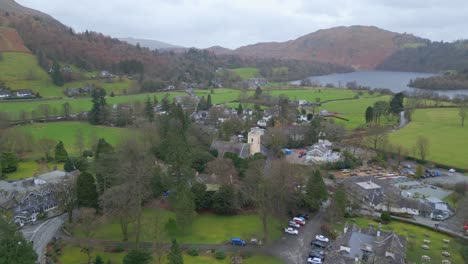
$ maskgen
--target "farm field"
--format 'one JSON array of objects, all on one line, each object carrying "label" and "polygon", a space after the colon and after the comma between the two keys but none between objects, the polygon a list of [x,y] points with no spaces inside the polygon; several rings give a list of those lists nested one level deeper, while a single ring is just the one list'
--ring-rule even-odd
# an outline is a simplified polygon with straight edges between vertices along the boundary
[{"label": "farm field", "polygon": [[341,117],[348,119],[350,120],[347,121],[336,119],[335,120],[336,123],[344,125],[347,129],[354,129],[360,126],[365,125],[365,112],[368,106],[372,106],[375,102],[380,101],[389,101],[391,96],[380,96],[376,97],[362,98],[350,100],[329,102],[322,105],[318,110],[326,110],[331,113],[337,113]]},{"label": "farm field", "polygon": [[32,54],[19,52],[2,52],[2,56],[3,58],[0,62],[0,80],[6,81],[25,80],[29,79],[46,80],[50,80],[49,75],[38,65],[36,57]]},{"label": "farm field", "polygon": [[37,173],[37,175],[39,175],[50,172],[53,170],[54,166],[56,166],[58,170],[63,170],[63,162],[62,164],[58,164],[54,162],[48,163],[47,166],[43,166],[41,167],[37,162],[32,160],[27,160],[29,161],[23,161],[19,162],[17,171],[16,171],[12,173],[7,173],[6,176],[6,180],[11,181],[15,181],[24,179],[32,177]]},{"label": "farm field", "polygon": [[241,78],[244,80],[250,79],[251,78],[260,77],[260,73],[258,68],[238,68],[234,69],[230,69]]},{"label": "farm field", "polygon": [[85,149],[89,149],[91,146],[94,138],[103,138],[108,142],[114,146],[120,142],[120,140],[131,135],[132,131],[125,128],[120,128],[100,126],[94,126],[84,122],[52,122],[50,123],[38,123],[30,125],[18,126],[12,129],[14,129],[31,132],[36,141],[43,138],[53,139],[57,141],[62,140],[67,151],[71,154],[78,152],[75,146],[76,133],[80,128],[83,132],[85,143]]},{"label": "farm field", "polygon": [[[62,254],[59,258],[60,262],[64,264],[77,264],[86,263],[87,259],[86,254],[81,252],[81,248],[74,246],[65,246],[63,249]],[[222,260],[216,260],[213,256],[204,254],[199,256],[192,256],[185,254],[183,256],[185,264],[226,264],[230,263],[229,253],[226,253],[226,259]],[[95,248],[92,255],[93,261],[97,255],[101,256],[106,264],[108,260],[109,260],[116,264],[121,264],[125,255],[128,253],[124,252],[116,253],[107,252],[102,248]],[[256,255],[245,259],[244,263],[249,264],[281,264],[281,261],[273,257],[260,255]],[[166,256],[162,256],[163,263],[166,263]]]},{"label": "farm field", "polygon": [[[181,243],[196,244],[222,244],[227,242],[233,237],[240,237],[247,240],[253,237],[259,238],[262,237],[262,230],[260,218],[256,215],[248,215],[222,216],[210,214],[200,214],[194,219],[191,229],[185,234],[175,234],[175,238]],[[116,219],[111,221],[96,228],[94,238],[101,239],[121,241],[122,239],[120,225]],[[145,209],[143,213],[141,241],[151,241],[151,232],[149,229],[152,225],[150,224],[158,214],[154,209]],[[274,219],[270,219],[270,223],[269,228],[270,238],[274,240],[279,238],[281,234],[280,226],[278,221]],[[175,218],[174,213],[167,211],[163,211],[162,216],[166,219]],[[129,240],[133,240],[133,234],[134,224],[129,224]],[[83,236],[79,229],[73,234],[79,237]]]},{"label": "farm field", "polygon": [[[442,259],[446,259],[442,256],[442,246],[448,246],[448,251],[451,255],[449,260],[453,263],[464,263],[460,251],[462,244],[455,239],[445,234],[439,233],[427,228],[396,221],[393,221],[389,224],[381,226],[384,231],[393,231],[407,238],[407,247],[406,258],[411,263],[420,263],[422,254],[431,257],[431,263],[442,263]],[[375,221],[364,218],[357,218],[355,223],[362,228],[367,228],[369,223],[375,226],[379,225]],[[430,241],[430,250],[425,250],[421,248],[425,239]],[[443,239],[451,240],[449,244],[444,244]],[[424,236],[426,233],[429,237]]]},{"label": "farm field", "polygon": [[[215,104],[220,104],[227,103],[238,100],[240,95],[241,95],[241,90],[237,89],[227,88],[216,88],[218,89],[213,89],[214,93],[211,93],[211,90],[195,90],[195,94],[201,98],[203,95],[207,100],[208,95],[211,94],[212,103]],[[249,96],[253,95],[253,91],[246,92]]]},{"label": "farm field", "polygon": [[[45,104],[49,105],[52,111],[52,117],[54,114],[54,108],[59,115],[64,103],[67,102],[71,105],[71,110],[74,115],[84,111],[89,111],[92,105],[91,98],[80,98],[78,99],[43,100],[39,100],[20,102],[4,102],[0,103],[0,112],[5,112],[9,114],[11,119],[19,119],[22,111],[26,113],[27,117],[31,118],[31,112],[35,111],[41,116],[38,110],[39,105]],[[160,100],[167,94],[168,94],[171,101],[174,96],[185,95],[187,94],[183,92],[171,92],[167,93],[151,93],[131,95],[111,97],[107,96],[106,99],[108,104],[110,105],[122,103],[127,103],[139,101],[143,103],[147,99],[148,95],[152,99],[154,95]]]},{"label": "farm field", "polygon": [[389,133],[389,139],[391,143],[401,145],[406,147],[409,155],[413,155],[412,149],[419,136],[424,136],[429,140],[430,144],[428,154],[426,159],[438,163],[454,166],[461,168],[468,169],[468,149],[461,146],[468,146],[468,126],[461,127],[458,112],[459,110],[455,108],[447,109],[417,109],[413,115],[413,121],[403,128],[395,132]]}]

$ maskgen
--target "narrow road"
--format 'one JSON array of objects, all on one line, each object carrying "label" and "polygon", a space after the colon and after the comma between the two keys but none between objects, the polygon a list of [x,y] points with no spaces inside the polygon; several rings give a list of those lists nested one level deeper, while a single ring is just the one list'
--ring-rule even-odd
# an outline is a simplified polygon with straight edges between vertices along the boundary
[{"label": "narrow road", "polygon": [[34,250],[38,256],[38,262],[40,263],[43,258],[45,253],[45,249],[48,243],[53,237],[61,227],[65,221],[66,216],[63,215],[58,217],[52,218],[40,223],[33,225],[28,225],[21,229],[21,233],[22,232],[26,240],[32,241]]}]

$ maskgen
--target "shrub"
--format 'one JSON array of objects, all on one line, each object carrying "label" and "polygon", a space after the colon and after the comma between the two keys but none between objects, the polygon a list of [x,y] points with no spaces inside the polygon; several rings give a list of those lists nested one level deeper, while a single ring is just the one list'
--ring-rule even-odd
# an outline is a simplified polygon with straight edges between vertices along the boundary
[{"label": "shrub", "polygon": [[199,249],[197,248],[190,248],[188,252],[189,255],[192,256],[198,256],[199,254]]},{"label": "shrub", "polygon": [[325,236],[326,236],[332,239],[336,239],[337,236],[335,232],[332,228],[330,224],[326,223],[321,226],[321,230]]},{"label": "shrub", "polygon": [[226,258],[226,254],[224,250],[216,250],[215,253],[215,258],[219,260],[222,260]]},{"label": "shrub", "polygon": [[82,154],[83,157],[93,157],[93,151],[89,150],[84,150]]},{"label": "shrub", "polygon": [[124,252],[125,250],[124,246],[122,245],[124,244],[119,244],[115,246],[113,250],[113,252],[118,253]]},{"label": "shrub", "polygon": [[387,223],[391,221],[391,217],[390,212],[386,211],[384,212],[382,212],[381,215],[380,219],[384,222],[388,222]]}]

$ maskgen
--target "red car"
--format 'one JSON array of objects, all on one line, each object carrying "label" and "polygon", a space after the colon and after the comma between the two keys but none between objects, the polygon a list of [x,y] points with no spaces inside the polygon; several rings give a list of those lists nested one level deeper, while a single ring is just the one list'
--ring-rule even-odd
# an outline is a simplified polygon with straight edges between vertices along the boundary
[{"label": "red car", "polygon": [[294,219],[293,217],[293,221],[302,226],[305,225],[305,221],[301,218],[299,218],[295,217]]}]

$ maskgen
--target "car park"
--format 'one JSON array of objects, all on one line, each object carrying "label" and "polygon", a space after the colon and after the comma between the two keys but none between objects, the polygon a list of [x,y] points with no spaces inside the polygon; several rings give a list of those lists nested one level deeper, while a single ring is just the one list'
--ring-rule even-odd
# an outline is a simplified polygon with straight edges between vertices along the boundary
[{"label": "car park", "polygon": [[329,242],[329,238],[326,237],[322,235],[318,235],[314,238],[318,241],[327,243]]},{"label": "car park", "polygon": [[307,262],[311,264],[321,264],[322,262],[323,261],[319,258],[308,258]]},{"label": "car park", "polygon": [[302,225],[300,225],[294,221],[290,221],[288,225],[289,227],[298,228],[301,226]]},{"label": "car park", "polygon": [[294,216],[293,221],[300,225],[305,225],[305,220],[302,218],[295,217]]},{"label": "car park", "polygon": [[290,227],[289,228],[285,228],[285,233],[291,234],[294,235],[298,235],[298,230]]},{"label": "car park", "polygon": [[233,238],[232,237],[231,242],[232,245],[245,246],[246,244],[245,240],[241,240],[240,238]]}]

